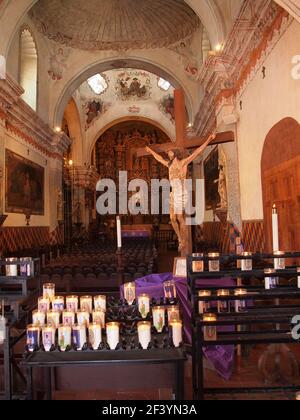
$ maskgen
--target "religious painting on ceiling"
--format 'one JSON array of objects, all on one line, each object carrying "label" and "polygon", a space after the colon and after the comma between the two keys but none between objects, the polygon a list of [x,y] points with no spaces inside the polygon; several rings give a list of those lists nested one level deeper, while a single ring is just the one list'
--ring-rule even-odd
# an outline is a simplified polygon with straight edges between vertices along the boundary
[{"label": "religious painting on ceiling", "polygon": [[116,87],[116,93],[118,98],[123,101],[130,100],[148,100],[151,96],[151,89],[152,89],[150,76],[147,72],[139,71],[125,71],[119,74]]},{"label": "religious painting on ceiling", "polygon": [[105,113],[108,109],[110,105],[101,100],[91,100],[93,101],[88,101],[84,106],[83,105],[86,116],[86,131],[96,119]]},{"label": "religious painting on ceiling", "polygon": [[44,215],[44,168],[6,149],[6,212],[11,213],[29,213],[33,215]]},{"label": "religious painting on ceiling", "polygon": [[160,102],[159,107],[162,112],[174,123],[175,121],[175,106],[174,97],[171,95],[165,95]]},{"label": "religious painting on ceiling", "polygon": [[219,152],[217,146],[205,161],[204,164],[205,188],[206,210],[215,210],[220,207],[220,196],[218,191],[219,169]]}]

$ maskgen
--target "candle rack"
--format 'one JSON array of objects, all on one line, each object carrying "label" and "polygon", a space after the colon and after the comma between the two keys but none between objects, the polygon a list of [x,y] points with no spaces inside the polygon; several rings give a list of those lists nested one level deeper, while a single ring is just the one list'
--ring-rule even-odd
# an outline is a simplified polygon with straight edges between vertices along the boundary
[{"label": "candle rack", "polygon": [[[292,320],[294,316],[299,315],[300,288],[297,287],[297,279],[299,275],[295,261],[299,260],[300,256],[299,252],[285,253],[279,258],[293,261],[290,266],[286,265],[285,269],[275,271],[275,274],[265,274],[264,268],[274,267],[274,261],[278,256],[271,254],[254,254],[245,256],[233,255],[221,255],[217,258],[220,262],[220,270],[216,272],[209,272],[208,268],[209,256],[189,257],[187,262],[188,270],[188,294],[192,310],[192,329],[193,343],[192,348],[193,370],[193,387],[194,399],[204,400],[208,394],[227,394],[262,393],[278,391],[295,391],[300,390],[300,383],[291,385],[271,386],[272,380],[283,375],[278,366],[271,374],[267,371],[266,362],[268,354],[275,354],[278,359],[284,353],[296,371],[299,363],[286,345],[291,344],[296,344],[300,342],[293,339],[292,334]],[[261,372],[270,383],[260,387],[241,386],[240,388],[209,388],[205,385],[203,349],[213,346],[233,345],[238,352],[245,347],[257,344],[267,345],[267,349],[260,359],[259,368]],[[211,279],[219,280],[230,277],[236,284],[225,288],[229,292],[229,296],[218,296],[218,290],[225,286],[206,286]],[[272,276],[289,283],[289,285],[281,284],[272,290],[266,290],[264,283],[266,277]],[[206,312],[212,313],[217,318],[211,322],[204,322],[204,314],[199,313],[199,303],[202,303],[201,308],[210,308]],[[251,260],[252,264],[252,270],[246,271],[236,268],[238,260]],[[204,272],[193,272],[193,265],[194,261],[202,261],[204,265]],[[226,301],[229,308],[228,313],[218,313],[218,303]],[[216,337],[212,334],[213,341],[204,333],[207,327],[218,330]],[[247,302],[242,312],[237,312],[235,303],[242,300]],[[235,292],[242,288],[247,293],[237,296]],[[199,296],[199,292],[209,290],[209,296]],[[255,280],[258,284],[253,286],[251,280]],[[201,285],[201,280],[205,280],[205,286]],[[223,331],[225,327],[231,331]]]}]

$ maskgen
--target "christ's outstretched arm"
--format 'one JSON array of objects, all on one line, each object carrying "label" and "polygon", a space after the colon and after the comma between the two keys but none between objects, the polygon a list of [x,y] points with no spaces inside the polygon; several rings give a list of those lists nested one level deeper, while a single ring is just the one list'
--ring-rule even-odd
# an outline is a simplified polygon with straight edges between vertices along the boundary
[{"label": "christ's outstretched arm", "polygon": [[147,147],[146,146],[146,151],[151,154],[152,154],[152,155],[158,162],[167,167],[169,166],[167,161],[160,155],[152,150],[151,148]]},{"label": "christ's outstretched arm", "polygon": [[210,135],[210,136],[206,142],[192,153],[189,157],[183,160],[183,164],[187,166],[191,163],[198,157],[203,153],[206,148],[216,137],[215,133],[214,135]]}]

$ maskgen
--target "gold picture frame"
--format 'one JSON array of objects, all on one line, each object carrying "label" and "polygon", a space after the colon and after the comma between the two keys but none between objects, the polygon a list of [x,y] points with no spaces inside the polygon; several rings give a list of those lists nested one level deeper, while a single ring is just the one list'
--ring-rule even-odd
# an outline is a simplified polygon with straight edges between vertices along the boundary
[{"label": "gold picture frame", "polygon": [[187,259],[183,257],[177,257],[179,258],[174,258],[173,275],[174,278],[187,278]]}]

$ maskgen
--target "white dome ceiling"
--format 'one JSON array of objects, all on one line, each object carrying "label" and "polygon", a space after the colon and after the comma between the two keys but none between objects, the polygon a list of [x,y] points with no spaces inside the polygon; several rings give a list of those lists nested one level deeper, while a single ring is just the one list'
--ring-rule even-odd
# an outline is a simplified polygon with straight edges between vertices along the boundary
[{"label": "white dome ceiling", "polygon": [[71,47],[89,50],[120,50],[136,48],[160,48],[168,46],[188,37],[197,29],[200,24],[199,18],[183,0],[49,0],[41,0],[30,10],[30,15],[39,31],[52,40]]}]

